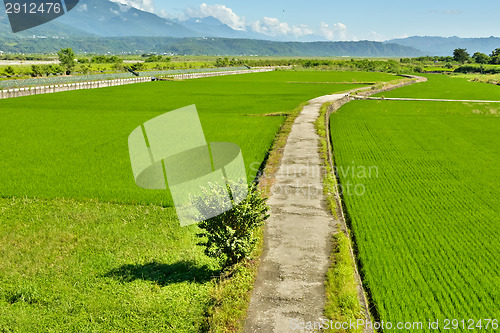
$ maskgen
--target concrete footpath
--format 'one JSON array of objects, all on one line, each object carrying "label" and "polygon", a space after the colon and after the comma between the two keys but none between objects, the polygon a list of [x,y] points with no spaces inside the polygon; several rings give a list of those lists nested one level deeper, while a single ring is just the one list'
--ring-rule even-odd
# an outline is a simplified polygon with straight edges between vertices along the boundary
[{"label": "concrete footpath", "polygon": [[296,324],[312,321],[320,322],[324,317],[323,313],[325,302],[325,277],[330,264],[331,238],[338,224],[326,206],[323,194],[322,177],[324,171],[323,162],[319,153],[319,137],[316,133],[314,123],[319,116],[321,106],[327,102],[332,102],[343,98],[347,94],[335,94],[317,98],[309,102],[295,121],[285,147],[282,162],[276,176],[276,180],[271,190],[271,196],[268,202],[271,209],[271,216],[267,222],[263,255],[251,300],[247,319],[245,325],[245,332],[301,332],[294,329]]}]

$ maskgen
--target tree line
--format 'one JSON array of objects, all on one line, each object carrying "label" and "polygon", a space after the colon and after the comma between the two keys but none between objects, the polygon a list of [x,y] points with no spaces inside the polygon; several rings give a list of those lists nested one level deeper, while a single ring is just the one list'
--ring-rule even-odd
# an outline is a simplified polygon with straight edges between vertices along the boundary
[{"label": "tree line", "polygon": [[453,56],[454,60],[463,64],[467,62],[472,63],[480,64],[484,64],[499,65],[500,63],[500,48],[495,49],[490,55],[483,53],[479,52],[475,52],[472,56],[472,58],[468,52],[467,53],[467,49],[458,48],[453,51]]}]

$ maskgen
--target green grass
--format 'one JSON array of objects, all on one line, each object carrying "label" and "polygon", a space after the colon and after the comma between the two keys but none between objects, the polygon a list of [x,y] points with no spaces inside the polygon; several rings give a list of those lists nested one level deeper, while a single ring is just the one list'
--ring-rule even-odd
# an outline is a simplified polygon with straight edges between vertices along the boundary
[{"label": "green grass", "polygon": [[465,78],[473,82],[481,82],[493,84],[497,84],[497,86],[500,82],[500,74],[460,74],[456,76],[458,77]]},{"label": "green grass", "polygon": [[[351,254],[351,242],[348,236],[342,231],[339,231],[332,237],[333,249],[331,256],[331,265],[328,270],[325,284],[326,294],[326,301],[324,313],[326,317],[334,323],[356,322],[359,319],[363,319],[363,313],[358,295],[357,283],[355,275],[355,267],[354,259]],[[320,109],[320,115],[315,123],[316,131],[320,138],[320,153],[324,163],[325,171],[323,178],[323,192],[332,215],[338,220],[338,214],[339,208],[337,202],[337,182],[330,163],[328,152],[329,147],[327,143],[329,138],[326,125],[328,108],[331,104],[327,103]],[[360,332],[360,329],[341,329],[337,330],[333,327],[329,327],[327,331],[338,332],[349,332],[353,333]]]},{"label": "green grass", "polygon": [[498,240],[500,236],[500,177],[497,166],[500,162],[500,106],[495,104],[376,101],[355,101],[344,106],[331,117],[332,139],[340,178],[344,188],[344,198],[358,250],[365,284],[370,290],[373,303],[382,321],[419,321],[453,319],[498,319],[500,315],[499,275],[500,247]]},{"label": "green grass", "polygon": [[[346,83],[367,83],[386,82],[401,78],[387,73],[365,72],[333,72],[331,71],[302,70],[298,71],[294,71],[293,80],[287,82],[312,82],[310,83],[319,82]],[[284,72],[276,72],[280,74]]]},{"label": "green grass", "polygon": [[431,71],[448,72],[452,72],[455,70],[452,68],[442,67],[436,66],[438,67],[434,67],[430,66],[431,67],[424,67],[425,72],[426,71],[433,72]]},{"label": "green grass", "polygon": [[[167,205],[171,202],[163,191],[144,190],[137,187],[132,176],[128,152],[127,139],[132,130],[146,121],[164,113],[191,104],[196,104],[198,109],[207,140],[211,142],[224,141],[237,143],[242,148],[249,179],[253,179],[285,117],[249,117],[244,115],[288,112],[302,102],[318,96],[359,87],[355,84],[291,84],[287,81],[324,81],[346,80],[347,73],[274,72],[268,73],[190,80],[179,82],[156,82],[100,89],[33,96],[0,101],[0,145],[2,149],[0,157],[0,196],[24,196],[46,198],[61,197],[83,199],[98,198],[105,201],[124,203],[153,203]],[[352,73],[352,78],[359,76],[365,79],[364,73]],[[380,74],[381,78],[390,78],[385,74]],[[377,74],[369,74],[370,78],[375,78]]]},{"label": "green grass", "polygon": [[374,96],[414,98],[456,99],[459,100],[490,100],[500,101],[500,86],[479,82],[471,82],[464,78],[439,74],[418,74],[428,78],[427,82],[420,83],[401,88],[388,92],[380,93]]},{"label": "green grass", "polygon": [[[355,322],[360,319],[364,318],[362,309],[358,298],[357,285],[350,249],[350,240],[344,233],[340,232],[333,236],[334,249],[331,258],[332,264],[327,273],[326,289],[327,291],[327,301],[325,307],[325,316],[334,323],[340,323]],[[346,332],[355,333],[362,332],[362,329],[357,328],[337,329],[330,327],[328,331],[337,332]]]},{"label": "green grass", "polygon": [[64,200],[0,199],[0,328],[0,332],[189,332],[201,330],[204,325],[205,312],[210,301],[209,292],[213,283],[212,276],[218,275],[217,264],[203,254],[202,248],[196,245],[196,226],[185,228],[179,227],[174,209],[151,206],[117,205],[105,203]]}]

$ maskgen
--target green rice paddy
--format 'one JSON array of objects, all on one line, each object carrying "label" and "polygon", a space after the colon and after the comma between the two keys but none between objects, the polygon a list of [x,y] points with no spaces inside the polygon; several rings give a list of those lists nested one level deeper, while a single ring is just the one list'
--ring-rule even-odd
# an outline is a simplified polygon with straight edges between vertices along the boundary
[{"label": "green rice paddy", "polygon": [[[33,96],[0,101],[0,145],[1,149],[0,168],[0,197],[23,196],[43,198],[54,198],[58,197],[84,199],[97,198],[108,202],[171,204],[164,191],[152,191],[138,188],[133,179],[130,164],[127,138],[132,131],[146,121],[169,111],[192,104],[197,106],[208,142],[233,142],[241,146],[249,179],[253,179],[284,120],[283,116],[264,117],[265,114],[287,113],[301,103],[321,95],[353,89],[362,86],[352,81],[369,81],[394,79],[392,75],[372,73],[314,72],[274,72],[172,82],[155,82],[100,89]],[[350,83],[340,84],[318,83],[288,83],[292,81],[309,82],[344,82],[350,78]]]},{"label": "green rice paddy", "polygon": [[412,85],[386,92],[380,93],[373,96],[383,96],[389,98],[393,97],[412,98],[449,99],[466,100],[477,100],[500,101],[500,88],[496,85],[480,82],[474,82],[470,81],[466,78],[439,74],[418,74],[427,78],[429,81]]},{"label": "green rice paddy", "polygon": [[[493,332],[491,323],[486,330],[487,320],[499,319],[500,315],[500,295],[498,287],[500,280],[500,177],[498,170],[500,159],[500,105],[491,103],[368,101],[355,101],[345,105],[331,117],[331,134],[340,180],[343,186],[345,203],[357,245],[362,274],[380,321],[389,322],[424,322],[423,332],[447,332],[444,328],[445,320],[465,320],[467,326],[454,331],[465,332],[471,323],[483,325],[481,332]],[[390,96],[419,97],[450,97],[453,95],[426,95],[424,85],[420,93],[419,84],[391,92]],[[480,88],[475,88],[454,97],[467,98],[494,97],[488,93],[489,85],[477,84]],[[447,82],[452,86],[456,79],[438,76],[436,80],[431,79],[427,86]],[[428,320],[440,320],[440,329],[431,331],[428,327]],[[492,86],[496,94],[500,97],[500,87]],[[458,79],[465,86],[469,85]]]}]

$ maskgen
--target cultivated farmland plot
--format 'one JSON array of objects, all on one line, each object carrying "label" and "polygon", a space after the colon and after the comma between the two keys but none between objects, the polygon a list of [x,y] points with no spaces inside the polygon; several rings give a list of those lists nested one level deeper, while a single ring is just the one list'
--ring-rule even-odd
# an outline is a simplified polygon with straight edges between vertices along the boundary
[{"label": "cultivated farmland plot", "polygon": [[[191,104],[197,104],[207,141],[236,142],[242,149],[248,172],[249,179],[253,179],[285,117],[263,117],[269,113],[288,112],[301,103],[316,96],[360,87],[351,80],[373,81],[378,75],[363,73],[337,73],[329,75],[322,73],[297,73],[277,72],[266,75],[247,74],[241,77],[193,80],[181,82],[160,82],[80,92],[72,92],[0,101],[2,119],[0,144],[3,150],[0,167],[3,171],[0,177],[0,195],[9,196],[63,197],[85,199],[97,198],[112,202],[169,204],[169,199],[160,191],[151,191],[138,188],[130,174],[127,140],[128,134],[140,124],[161,114]],[[347,80],[352,84],[312,84],[291,82],[342,82]],[[394,79],[391,75],[381,74],[382,79]],[[246,115],[262,115],[257,117],[251,117]]]},{"label": "cultivated farmland plot", "polygon": [[285,117],[267,114],[288,113],[301,103],[318,96],[362,87],[364,82],[386,81],[394,79],[392,75],[371,73],[312,72],[275,72],[174,82],[157,82],[101,89],[32,96],[0,101],[0,266],[0,331],[27,332],[132,332],[155,331],[190,332],[201,330],[205,325],[206,312],[210,305],[210,292],[220,268],[196,246],[198,227],[180,228],[169,197],[165,192],[142,190],[135,185],[128,155],[127,139],[130,132],[144,122],[166,112],[191,104],[197,105],[207,141],[234,142],[242,148],[249,179],[253,179]]},{"label": "cultivated farmland plot", "polygon": [[500,90],[498,86],[491,84],[479,82],[472,82],[465,78],[442,75],[430,74],[420,76],[428,77],[428,81],[415,85],[408,86],[398,89],[374,95],[375,96],[393,97],[416,98],[441,99],[472,100],[490,100],[500,101]]},{"label": "cultivated farmland plot", "polygon": [[[500,105],[491,103],[396,101],[355,101],[344,106],[331,117],[331,132],[339,175],[344,191],[344,198],[359,252],[362,273],[380,320],[392,322],[424,322],[424,332],[437,332],[428,328],[428,320],[440,321],[440,331],[445,332],[444,325],[447,320],[458,319],[459,325],[455,331],[466,332],[469,325],[482,332],[493,332],[493,326],[487,321],[500,318],[500,268],[500,176],[498,170],[500,159]],[[382,94],[387,97],[448,98],[500,100],[500,87],[441,76],[430,76],[428,82]]]}]

